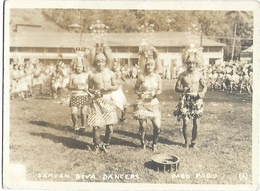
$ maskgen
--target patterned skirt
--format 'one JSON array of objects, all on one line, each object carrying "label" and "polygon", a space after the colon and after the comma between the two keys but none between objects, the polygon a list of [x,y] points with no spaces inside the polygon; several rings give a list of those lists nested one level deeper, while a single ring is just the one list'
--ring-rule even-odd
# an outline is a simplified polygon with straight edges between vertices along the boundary
[{"label": "patterned skirt", "polygon": [[88,124],[91,126],[101,126],[110,125],[114,124],[118,122],[117,112],[116,111],[116,107],[115,103],[110,94],[104,96],[100,98],[95,98],[91,100],[90,107],[90,111],[88,120]]},{"label": "patterned skirt", "polygon": [[89,99],[87,95],[82,95],[78,96],[72,96],[70,99],[70,107],[82,107],[89,104]]},{"label": "patterned skirt", "polygon": [[157,98],[153,98],[155,99],[147,100],[143,99],[139,99],[136,104],[133,105],[134,109],[134,118],[138,120],[143,119],[150,119],[161,118],[161,114],[160,109],[159,102]]},{"label": "patterned skirt", "polygon": [[178,105],[176,106],[177,108],[175,112],[174,111],[174,115],[178,117],[179,120],[180,118],[181,117],[185,117],[192,118],[196,117],[197,118],[201,117],[203,113],[203,100],[197,96],[189,96],[185,94],[181,94],[180,97]]}]

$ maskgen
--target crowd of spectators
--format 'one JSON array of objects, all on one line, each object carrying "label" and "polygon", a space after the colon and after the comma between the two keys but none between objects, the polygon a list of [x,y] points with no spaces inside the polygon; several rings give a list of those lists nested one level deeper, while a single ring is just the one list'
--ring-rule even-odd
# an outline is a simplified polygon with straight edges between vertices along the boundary
[{"label": "crowd of spectators", "polygon": [[[10,98],[17,98],[26,99],[30,96],[33,96],[33,87],[39,85],[42,94],[45,88],[55,99],[60,89],[66,87],[69,81],[70,74],[72,73],[72,65],[66,64],[60,61],[56,63],[44,64],[37,59],[29,59],[27,62],[22,59],[16,59],[11,61],[10,68]],[[214,64],[209,64],[202,68],[201,68],[203,75],[207,78],[208,88],[212,91],[228,91],[233,92],[234,90],[240,93],[245,92],[252,94],[253,88],[253,65],[250,63],[239,61],[232,61],[228,62],[221,62]],[[181,73],[186,69],[182,66],[173,66],[164,68],[161,74],[162,79],[177,79],[180,73]],[[127,79],[137,79],[140,72],[140,70],[137,64],[130,67],[125,66],[121,66],[120,70],[123,76]]]}]

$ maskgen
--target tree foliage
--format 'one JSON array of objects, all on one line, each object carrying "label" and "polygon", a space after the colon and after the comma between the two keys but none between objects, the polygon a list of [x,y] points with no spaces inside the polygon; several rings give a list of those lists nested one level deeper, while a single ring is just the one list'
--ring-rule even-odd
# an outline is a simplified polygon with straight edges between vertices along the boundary
[{"label": "tree foliage", "polygon": [[[245,35],[243,34],[248,34],[250,37],[250,32],[244,30],[246,29],[245,24],[250,24],[251,23],[253,19],[250,18],[250,13],[245,11],[229,11],[225,13],[226,19],[228,19],[229,23],[230,23],[233,34],[231,55],[230,59],[234,59],[234,57],[238,57],[241,51],[241,41],[240,39],[237,43],[236,37],[238,36],[242,37]],[[238,44],[240,46],[234,46]]]},{"label": "tree foliage", "polygon": [[225,58],[230,60],[231,56],[232,48],[234,37],[234,27],[236,26],[234,58],[237,58],[242,50],[246,49],[253,44],[253,12],[237,11],[197,11],[165,10],[107,10],[69,9],[43,9],[42,12],[46,17],[61,27],[69,30],[69,26],[73,24],[79,24],[81,27],[81,32],[91,32],[90,26],[98,20],[109,27],[107,32],[120,33],[139,32],[139,27],[146,23],[154,25],[154,31],[159,32],[165,31],[180,32],[186,32],[195,26],[197,33],[206,38],[215,40],[226,44],[225,53]]}]

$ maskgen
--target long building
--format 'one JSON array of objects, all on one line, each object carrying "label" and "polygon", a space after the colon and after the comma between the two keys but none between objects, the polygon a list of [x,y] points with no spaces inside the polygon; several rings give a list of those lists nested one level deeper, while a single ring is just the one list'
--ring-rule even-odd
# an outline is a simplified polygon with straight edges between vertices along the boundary
[{"label": "long building", "polygon": [[240,60],[243,61],[250,63],[253,63],[253,45],[248,48],[244,50],[240,53]]},{"label": "long building", "polygon": [[20,57],[25,59],[38,58],[45,63],[54,62],[58,59],[62,59],[66,63],[71,61],[76,56],[75,47],[83,47],[90,48],[94,47],[96,41],[104,40],[105,44],[111,47],[114,57],[117,58],[121,65],[127,65],[129,66],[138,64],[139,53],[138,55],[139,46],[144,40],[156,47],[160,53],[159,60],[164,66],[167,66],[181,63],[181,54],[184,48],[191,43],[200,41],[203,48],[203,52],[206,63],[214,64],[217,61],[223,61],[224,52],[223,48],[225,44],[204,38],[200,39],[200,37],[193,36],[189,33],[183,32],[156,32],[151,34],[133,33],[110,33],[102,34],[82,33],[84,34],[69,32],[49,32],[27,31],[10,31],[10,55],[11,59]]}]

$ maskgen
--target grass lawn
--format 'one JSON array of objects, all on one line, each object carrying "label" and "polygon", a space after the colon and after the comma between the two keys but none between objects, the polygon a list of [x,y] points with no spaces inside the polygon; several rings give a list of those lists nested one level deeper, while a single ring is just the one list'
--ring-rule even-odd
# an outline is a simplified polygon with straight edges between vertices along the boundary
[{"label": "grass lawn", "polygon": [[[133,119],[132,108],[128,108],[125,123],[119,123],[114,126],[114,133],[111,142],[111,147],[107,155],[103,151],[95,155],[89,148],[92,143],[92,130],[89,126],[84,134],[75,133],[72,127],[69,106],[61,104],[47,96],[37,95],[26,101],[16,100],[10,100],[10,163],[16,163],[23,164],[26,168],[26,180],[41,181],[84,182],[110,182],[133,183],[156,183],[179,184],[252,184],[252,96],[246,93],[242,94],[208,90],[204,103],[204,110],[199,129],[198,146],[197,150],[183,148],[182,124],[172,115],[178,100],[178,95],[174,90],[175,80],[163,80],[163,93],[159,98],[162,115],[162,134],[160,135],[158,147],[159,151],[155,153],[149,149],[141,151],[138,130],[138,121]],[[154,170],[154,166],[151,160],[152,156],[159,153],[177,155],[180,160],[179,170],[175,172],[158,172]],[[128,101],[132,104],[137,98],[133,92],[135,80],[129,80],[124,85],[124,91]],[[147,138],[151,144],[152,136],[152,127],[147,130]],[[247,173],[247,178],[242,181],[239,177],[239,173]],[[104,137],[104,129],[101,129],[101,141]]]}]

